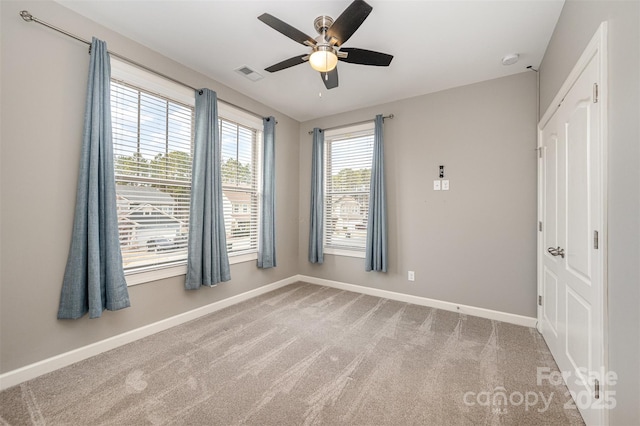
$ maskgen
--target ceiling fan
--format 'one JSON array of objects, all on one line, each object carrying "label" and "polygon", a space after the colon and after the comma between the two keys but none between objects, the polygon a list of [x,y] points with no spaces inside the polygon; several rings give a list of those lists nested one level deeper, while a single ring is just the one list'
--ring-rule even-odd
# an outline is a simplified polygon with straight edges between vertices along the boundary
[{"label": "ceiling fan", "polygon": [[373,8],[363,0],[354,0],[335,21],[330,16],[319,16],[314,21],[314,27],[320,35],[314,39],[283,21],[267,13],[262,14],[258,19],[272,28],[295,41],[308,47],[312,50],[307,54],[295,56],[264,69],[269,72],[276,72],[308,61],[313,69],[319,71],[327,89],[332,89],[338,86],[338,73],[336,68],[338,60],[350,63],[375,66],[389,66],[393,56],[383,53],[357,48],[345,48],[341,47],[355,32],[369,15]]}]

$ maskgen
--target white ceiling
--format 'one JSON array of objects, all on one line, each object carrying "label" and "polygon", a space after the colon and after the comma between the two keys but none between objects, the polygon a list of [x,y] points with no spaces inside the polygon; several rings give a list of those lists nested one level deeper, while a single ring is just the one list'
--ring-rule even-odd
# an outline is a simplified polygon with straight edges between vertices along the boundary
[{"label": "white ceiling", "polygon": [[[326,90],[318,73],[305,63],[276,73],[267,73],[264,68],[308,50],[259,21],[257,17],[266,11],[315,38],[313,22],[317,16],[328,15],[336,19],[351,1],[316,0],[312,1],[178,0],[151,1],[93,0],[56,0],[61,4],[95,21],[300,121],[316,118],[522,72],[529,65],[538,68],[565,0],[529,0],[473,1],[445,0],[436,1],[366,0],[374,9],[360,28],[343,46],[373,50],[395,55],[388,68],[339,63],[339,88]],[[233,70],[244,65],[260,72],[265,78],[253,83]],[[509,66],[502,66],[500,58],[510,53],[520,53],[520,62]]]}]

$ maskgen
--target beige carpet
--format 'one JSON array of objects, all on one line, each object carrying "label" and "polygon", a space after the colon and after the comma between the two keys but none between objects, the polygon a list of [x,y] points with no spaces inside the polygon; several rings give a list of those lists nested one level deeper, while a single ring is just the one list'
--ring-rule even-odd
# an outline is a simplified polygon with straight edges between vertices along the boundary
[{"label": "beige carpet", "polygon": [[153,425],[168,424],[191,425],[225,425],[242,424],[265,425],[450,425],[503,424],[507,425],[584,424],[575,408],[564,408],[569,399],[566,387],[536,382],[537,368],[558,369],[540,335],[533,329],[299,282],[289,286],[100,355],[17,386],[0,393],[0,425]]}]

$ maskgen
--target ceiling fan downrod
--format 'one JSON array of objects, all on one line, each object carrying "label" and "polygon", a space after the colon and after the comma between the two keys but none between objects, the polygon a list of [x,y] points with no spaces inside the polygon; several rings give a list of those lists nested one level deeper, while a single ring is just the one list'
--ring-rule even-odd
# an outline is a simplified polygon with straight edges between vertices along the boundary
[{"label": "ceiling fan downrod", "polygon": [[327,30],[333,25],[334,21],[331,17],[324,15],[317,17],[314,21],[314,27],[319,34],[323,35],[323,37],[324,37]]}]

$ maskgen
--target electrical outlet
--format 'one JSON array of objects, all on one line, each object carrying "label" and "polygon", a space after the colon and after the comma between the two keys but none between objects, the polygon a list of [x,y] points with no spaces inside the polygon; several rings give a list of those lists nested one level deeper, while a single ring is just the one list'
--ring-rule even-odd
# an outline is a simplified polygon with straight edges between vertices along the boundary
[{"label": "electrical outlet", "polygon": [[441,181],[439,180],[434,180],[433,183],[433,190],[436,191],[440,191],[441,189]]},{"label": "electrical outlet", "polygon": [[415,281],[415,272],[413,271],[408,271],[408,280],[411,281]]}]

